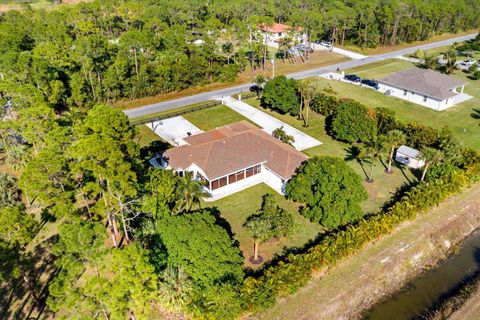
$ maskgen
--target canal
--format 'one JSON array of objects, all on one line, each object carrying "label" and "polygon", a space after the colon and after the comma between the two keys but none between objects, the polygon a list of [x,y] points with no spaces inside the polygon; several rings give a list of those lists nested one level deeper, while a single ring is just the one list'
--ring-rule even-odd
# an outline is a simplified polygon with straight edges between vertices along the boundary
[{"label": "canal", "polygon": [[464,240],[457,254],[450,257],[434,268],[423,273],[412,281],[402,289],[384,301],[377,304],[365,314],[364,319],[373,320],[396,320],[417,319],[443,297],[447,295],[463,281],[479,270],[480,264],[480,231],[477,230]]}]

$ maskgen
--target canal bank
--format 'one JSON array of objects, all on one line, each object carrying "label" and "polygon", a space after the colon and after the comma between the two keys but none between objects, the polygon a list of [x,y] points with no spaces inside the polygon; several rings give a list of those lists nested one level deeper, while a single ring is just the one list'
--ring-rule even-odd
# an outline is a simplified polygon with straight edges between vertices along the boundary
[{"label": "canal bank", "polygon": [[277,304],[268,310],[255,317],[261,319],[350,319],[361,318],[365,311],[377,302],[394,293],[425,270],[435,265],[441,259],[445,259],[449,249],[458,243],[480,226],[480,191],[479,184],[467,189],[461,194],[449,200],[412,221],[401,224],[392,234],[375,241],[358,253],[344,260],[325,274],[317,274],[313,280],[307,285],[294,294],[279,300]]},{"label": "canal bank", "polygon": [[365,319],[372,320],[382,320],[386,319],[393,320],[426,319],[443,319],[447,316],[440,316],[440,311],[435,318],[435,312],[444,309],[446,315],[448,312],[448,308],[453,306],[454,300],[458,300],[460,291],[467,285],[472,285],[472,281],[478,282],[478,273],[480,269],[480,231],[477,229],[460,244],[458,248],[454,248],[455,253],[439,263],[440,264],[421,274],[410,282],[400,290],[382,302],[377,304],[365,314]]}]

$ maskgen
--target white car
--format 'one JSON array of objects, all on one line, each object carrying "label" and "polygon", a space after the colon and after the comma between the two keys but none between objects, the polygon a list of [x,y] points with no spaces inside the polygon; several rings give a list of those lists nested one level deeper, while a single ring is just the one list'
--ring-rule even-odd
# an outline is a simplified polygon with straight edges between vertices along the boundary
[{"label": "white car", "polygon": [[457,64],[462,68],[468,69],[469,68],[477,62],[475,60],[467,59],[469,60],[461,61]]}]

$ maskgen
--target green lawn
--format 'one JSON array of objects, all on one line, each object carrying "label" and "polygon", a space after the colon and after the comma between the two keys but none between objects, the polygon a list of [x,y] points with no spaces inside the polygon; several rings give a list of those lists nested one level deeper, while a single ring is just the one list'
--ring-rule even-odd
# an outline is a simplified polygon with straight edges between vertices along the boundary
[{"label": "green lawn", "polygon": [[[321,141],[322,145],[311,148],[303,151],[310,156],[318,155],[335,156],[344,159],[348,158],[350,145],[335,140],[328,135],[325,130],[325,117],[315,113],[310,113],[310,125],[307,129],[302,126],[303,122],[289,115],[282,115],[276,112],[261,108],[257,99],[253,98],[244,101],[247,103],[258,108],[267,113],[273,116]],[[385,203],[390,200],[393,194],[404,184],[416,181],[414,174],[408,168],[398,167],[394,168],[395,173],[391,175],[385,173],[383,164],[379,162],[375,164],[373,177],[376,182],[370,183],[363,182],[369,194],[369,199],[363,203],[362,207],[366,212],[371,213],[377,212]],[[371,167],[368,163],[362,167],[356,160],[346,161],[362,178],[366,178],[366,173],[368,173]]]},{"label": "green lawn", "polygon": [[[480,151],[480,122],[474,115],[479,113],[476,110],[480,109],[480,81],[471,80],[467,78],[468,74],[458,71],[451,75],[469,82],[465,89],[465,93],[474,96],[474,98],[444,111],[436,111],[409,102],[401,99],[388,96],[370,89],[342,82],[332,81],[325,79],[318,79],[319,85],[319,89],[329,85],[337,92],[338,96],[353,99],[358,101],[369,107],[385,107],[395,111],[399,119],[405,122],[415,121],[438,129],[446,126],[450,128],[454,135],[463,145],[468,146]],[[347,72],[355,73],[363,77],[377,79],[390,73],[410,68],[414,65],[406,61],[392,59],[348,70]]]},{"label": "green lawn", "polygon": [[145,147],[150,145],[152,142],[157,141],[162,141],[161,137],[159,136],[145,125],[138,125],[137,128],[137,135],[135,139],[135,140],[141,147]]},{"label": "green lawn", "polygon": [[244,120],[252,122],[246,118],[228,107],[223,105],[218,106],[214,107],[190,113],[183,115],[184,118],[202,130],[206,131],[232,123]]},{"label": "green lawn", "polygon": [[276,254],[281,254],[284,248],[301,247],[309,241],[315,238],[323,229],[318,223],[312,223],[298,213],[298,206],[294,202],[287,200],[283,197],[264,184],[260,184],[214,202],[206,202],[203,206],[215,207],[219,209],[222,217],[228,221],[234,234],[235,239],[239,241],[241,249],[245,258],[246,265],[252,267],[248,260],[253,254],[253,242],[251,238],[244,229],[243,225],[247,218],[258,210],[261,204],[261,196],[267,193],[271,193],[275,195],[278,205],[294,214],[296,228],[291,236],[277,240],[272,240],[259,246],[259,252],[265,260],[269,260]]}]

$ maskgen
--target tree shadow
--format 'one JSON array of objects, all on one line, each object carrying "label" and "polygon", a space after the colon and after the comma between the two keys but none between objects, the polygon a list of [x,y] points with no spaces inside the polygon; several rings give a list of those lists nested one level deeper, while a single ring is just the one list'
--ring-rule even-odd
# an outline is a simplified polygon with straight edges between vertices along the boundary
[{"label": "tree shadow", "polygon": [[[31,318],[36,310],[38,315],[34,318],[39,318],[41,313],[45,311],[46,300],[48,296],[48,287],[58,272],[60,270],[54,265],[55,256],[51,253],[53,246],[58,240],[58,235],[54,235],[41,242],[29,253],[24,253],[25,260],[29,261],[25,265],[27,269],[26,274],[33,286],[34,290],[40,301],[40,305],[37,306],[30,292],[26,287],[25,283],[20,279],[13,281],[6,286],[0,289],[0,318],[27,319]],[[42,276],[47,276],[47,280],[42,281]],[[8,298],[4,301],[2,298]],[[18,307],[13,307],[18,304]]]},{"label": "tree shadow", "polygon": [[475,112],[471,113],[471,116],[472,118],[480,120],[480,109],[477,109],[473,108],[473,111]]},{"label": "tree shadow", "polygon": [[344,158],[345,161],[355,161],[358,163],[362,170],[366,178],[368,178],[368,174],[364,166],[364,161],[361,160],[360,157],[361,150],[359,146],[352,145],[351,146],[343,150],[347,153],[346,154]]}]

